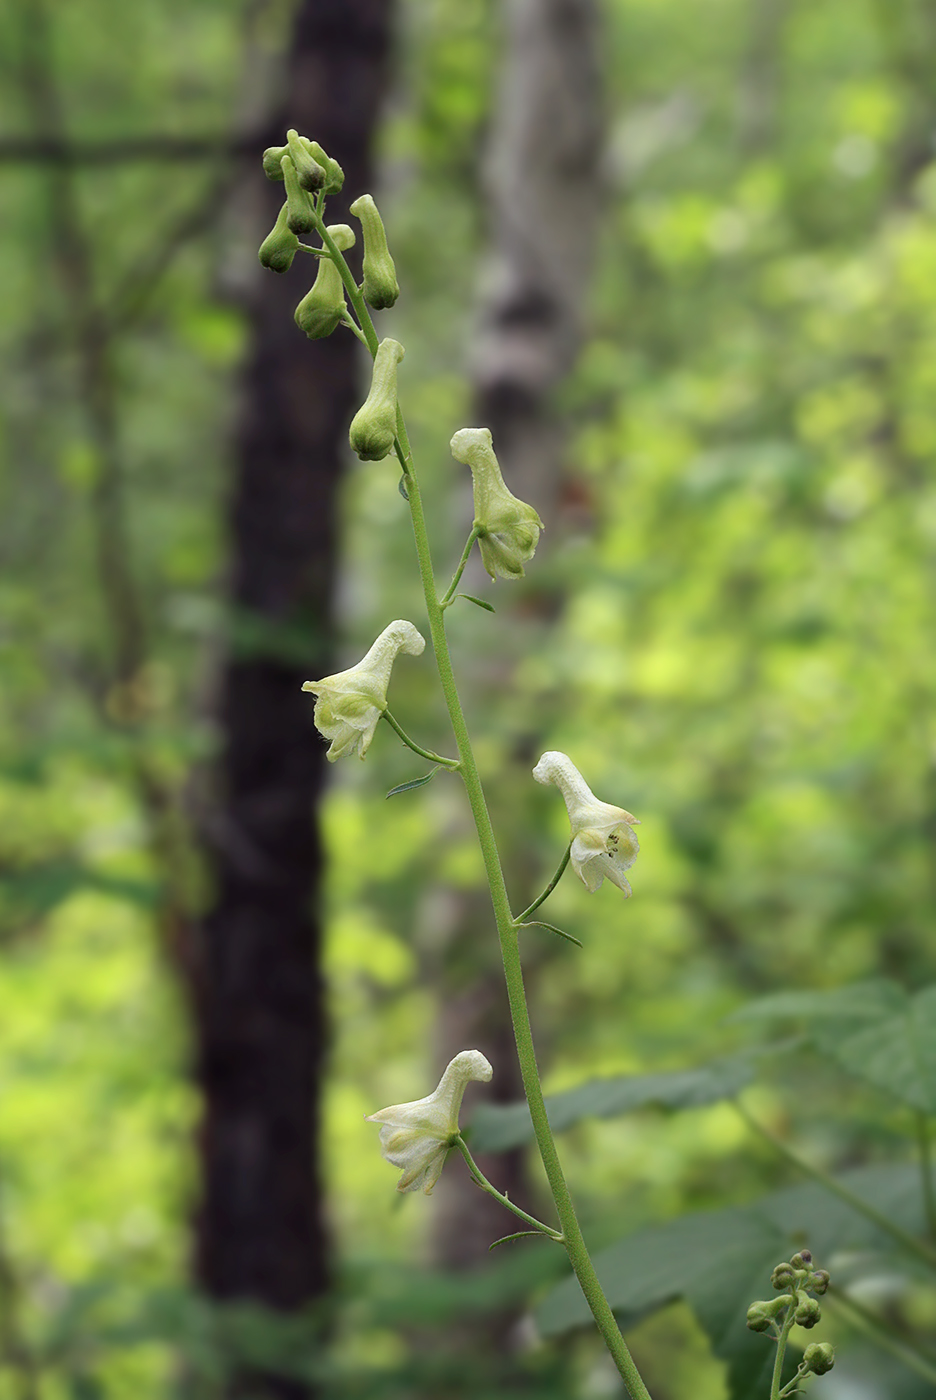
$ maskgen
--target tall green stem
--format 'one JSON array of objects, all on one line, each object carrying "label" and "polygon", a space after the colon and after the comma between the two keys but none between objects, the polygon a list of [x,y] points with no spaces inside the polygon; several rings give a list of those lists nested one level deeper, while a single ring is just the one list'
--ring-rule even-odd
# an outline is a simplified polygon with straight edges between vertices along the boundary
[{"label": "tall green stem", "polygon": [[936,1241],[936,1198],[933,1179],[930,1123],[928,1115],[918,1110],[915,1115],[920,1158],[921,1182],[929,1239]]},{"label": "tall green stem", "polygon": [[651,1399],[624,1340],[599,1281],[584,1240],[554,1142],[542,1092],[524,986],[517,931],[511,911],[494,834],[458,693],[445,633],[444,616],[438,599],[422,502],[402,413],[398,410],[399,457],[405,472],[418,560],[438,672],[461,762],[461,769],[483,857],[498,932],[510,1008],[522,1079],[539,1151],[555,1204],[570,1262],[604,1340],[633,1400]]},{"label": "tall green stem", "polygon": [[786,1310],[786,1314],[777,1343],[777,1350],[771,1383],[770,1400],[779,1400],[781,1389],[782,1375],[785,1352],[790,1332],[794,1323],[794,1307],[791,1303]]},{"label": "tall green stem", "polygon": [[[562,1230],[563,1241],[573,1269],[600,1332],[633,1400],[651,1400],[603,1291],[586,1246],[554,1142],[542,1092],[522,974],[517,927],[512,916],[496,841],[456,684],[445,631],[444,614],[437,591],[422,500],[402,410],[397,406],[396,453],[404,474],[430,632],[439,678],[459,754],[461,772],[476,828],[488,882],[499,937],[509,1004],[522,1079],[537,1143]],[[335,262],[371,353],[376,354],[379,342],[366,304],[340,251],[318,217],[317,229]]]}]

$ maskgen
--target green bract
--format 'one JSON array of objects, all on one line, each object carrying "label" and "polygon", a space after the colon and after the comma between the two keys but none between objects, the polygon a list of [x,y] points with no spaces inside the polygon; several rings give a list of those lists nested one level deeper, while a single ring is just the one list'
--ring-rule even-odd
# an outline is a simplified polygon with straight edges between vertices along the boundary
[{"label": "green bract", "polygon": [[450,444],[453,458],[469,466],[473,477],[475,521],[482,561],[491,577],[518,578],[524,576],[524,564],[533,557],[543,524],[536,510],[512,495],[506,487],[493,449],[491,431],[486,428],[464,428],[455,433]]},{"label": "green bract", "polygon": [[[329,256],[321,256],[315,282],[310,290],[297,306],[294,316],[297,325],[312,339],[324,338],[331,334],[343,318],[345,310],[344,288],[338,268]],[[353,247],[355,235],[349,226],[342,224],[328,225],[328,232],[341,252]]]},{"label": "green bract", "polygon": [[388,338],[380,343],[374,361],[371,388],[366,400],[353,419],[349,431],[350,445],[361,460],[375,461],[384,459],[391,451],[396,433],[397,393],[397,367],[405,353],[403,346],[396,341]]},{"label": "green bract", "polygon": [[364,240],[363,279],[362,288],[365,299],[375,309],[386,309],[394,304],[399,295],[394,262],[389,252],[385,231],[379,212],[371,195],[363,194],[350,207],[351,214],[358,218],[362,225]]}]

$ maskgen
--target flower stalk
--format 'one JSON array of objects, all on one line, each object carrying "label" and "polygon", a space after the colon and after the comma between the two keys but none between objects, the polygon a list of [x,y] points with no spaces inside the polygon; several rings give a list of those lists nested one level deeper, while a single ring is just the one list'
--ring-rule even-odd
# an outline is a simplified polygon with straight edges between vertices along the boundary
[{"label": "flower stalk", "polygon": [[[651,1399],[619,1328],[586,1247],[550,1127],[540,1081],[519,951],[519,923],[512,913],[495,836],[458,691],[443,620],[476,539],[482,543],[482,559],[491,576],[519,577],[532,554],[542,525],[534,509],[515,499],[504,487],[486,430],[465,430],[452,441],[456,457],[472,466],[476,489],[476,522],[449,590],[441,598],[437,588],[422,497],[403,414],[396,403],[393,449],[401,467],[436,667],[458,753],[458,769],[463,779],[481,851],[499,940],[517,1054],[535,1137],[561,1228],[557,1232],[524,1214],[520,1216],[537,1231],[561,1240],[596,1323],[632,1400]],[[313,207],[313,223],[337,270],[364,341],[375,360],[381,345],[363,294],[323,220],[321,191]],[[481,1176],[457,1133],[448,1144],[461,1150],[477,1183],[515,1213],[520,1212]],[[568,854],[546,892],[521,917],[535,909],[551,892],[565,868]],[[420,752],[390,719],[399,736]],[[622,820],[629,815],[616,808]],[[454,760],[441,760],[453,768]]]}]

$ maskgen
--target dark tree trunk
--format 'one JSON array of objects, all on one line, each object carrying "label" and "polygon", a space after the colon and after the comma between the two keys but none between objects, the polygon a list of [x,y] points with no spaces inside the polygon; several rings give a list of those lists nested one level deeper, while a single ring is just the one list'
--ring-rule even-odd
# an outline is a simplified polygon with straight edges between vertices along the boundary
[{"label": "dark tree trunk", "polygon": [[[336,562],[336,493],[347,452],[347,427],[360,395],[357,344],[348,332],[311,343],[294,327],[293,309],[312,281],[312,259],[299,258],[285,277],[264,273],[251,303],[252,348],[242,387],[242,417],[231,503],[231,626],[221,669],[217,715],[223,741],[203,824],[214,891],[197,933],[192,961],[197,1077],[205,1102],[200,1136],[201,1174],[194,1266],[197,1283],[216,1300],[247,1299],[287,1312],[307,1306],[328,1288],[328,1249],[319,1161],[321,1087],[326,1049],[326,1015],[319,961],[321,848],[315,812],[323,781],[324,755],[301,684],[331,668],[332,596]],[[370,146],[385,82],[389,44],[390,0],[304,0],[297,9],[282,110],[270,124],[267,144],[282,143],[288,125],[317,139],[345,167],[347,191],[329,200],[328,221],[346,220],[348,202],[371,185]],[[284,193],[260,175],[259,152],[248,175],[270,228]],[[267,1377],[266,1393],[288,1398],[307,1394],[298,1383]]]}]

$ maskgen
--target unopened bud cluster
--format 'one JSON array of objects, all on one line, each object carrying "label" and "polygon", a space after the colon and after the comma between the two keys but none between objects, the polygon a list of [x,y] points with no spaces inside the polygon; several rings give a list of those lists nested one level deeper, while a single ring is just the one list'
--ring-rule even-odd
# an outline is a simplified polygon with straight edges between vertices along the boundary
[{"label": "unopened bud cluster", "polygon": [[[324,215],[325,197],[341,190],[345,179],[341,167],[318,143],[290,129],[285,146],[269,147],[263,154],[263,170],[270,180],[284,183],[286,200],[269,235],[261,243],[258,259],[265,268],[280,274],[288,272],[299,249],[313,253],[319,260],[314,283],[295,308],[295,324],[313,341],[330,336],[341,323],[353,325],[348,311],[344,276],[349,276],[342,256],[356,245],[355,231],[347,224],[325,224]],[[350,432],[351,445],[362,460],[381,460],[391,452],[396,434],[396,369],[404,350],[396,341],[385,340],[378,351],[370,394],[355,418]],[[372,309],[381,310],[393,306],[400,292],[382,221],[373,197],[366,193],[354,201],[349,211],[361,224],[364,244],[363,280],[358,290]],[[318,233],[322,245],[317,247],[300,242],[301,237]]]},{"label": "unopened bud cluster", "polygon": [[[747,1310],[747,1327],[754,1332],[768,1332],[778,1339],[793,1323],[805,1329],[812,1329],[821,1320],[821,1309],[818,1297],[826,1294],[830,1281],[828,1270],[814,1268],[811,1251],[803,1249],[775,1266],[771,1276],[771,1284],[780,1294],[775,1298],[753,1302]],[[834,1362],[834,1349],[829,1343],[813,1343],[806,1348],[796,1376],[800,1379],[809,1373],[822,1374],[832,1369]]]}]

